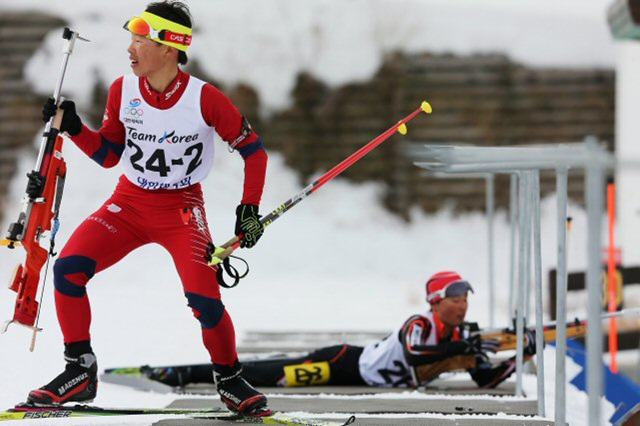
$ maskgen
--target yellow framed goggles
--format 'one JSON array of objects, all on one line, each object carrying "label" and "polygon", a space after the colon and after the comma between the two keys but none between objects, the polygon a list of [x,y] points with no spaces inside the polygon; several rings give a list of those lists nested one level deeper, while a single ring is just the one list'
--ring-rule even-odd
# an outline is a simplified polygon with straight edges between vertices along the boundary
[{"label": "yellow framed goggles", "polygon": [[141,16],[133,17],[124,24],[123,28],[134,34],[148,38],[159,43],[164,44],[182,51],[186,52],[192,41],[192,29],[148,12],[143,12]]}]

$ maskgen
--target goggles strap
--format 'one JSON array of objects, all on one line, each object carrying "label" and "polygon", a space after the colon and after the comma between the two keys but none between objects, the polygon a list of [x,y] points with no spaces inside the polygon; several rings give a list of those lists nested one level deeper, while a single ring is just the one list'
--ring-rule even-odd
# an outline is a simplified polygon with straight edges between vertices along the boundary
[{"label": "goggles strap", "polygon": [[140,16],[136,16],[125,23],[124,28],[134,34],[146,37],[154,41],[176,48],[181,51],[186,52],[192,41],[192,29],[146,11]]}]

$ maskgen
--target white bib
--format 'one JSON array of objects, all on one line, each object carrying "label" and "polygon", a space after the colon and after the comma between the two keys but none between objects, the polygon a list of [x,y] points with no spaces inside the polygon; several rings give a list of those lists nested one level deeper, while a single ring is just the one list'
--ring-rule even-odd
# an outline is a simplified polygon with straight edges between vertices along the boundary
[{"label": "white bib", "polygon": [[[359,359],[359,368],[361,376],[366,383],[372,386],[405,386],[411,375],[410,367],[407,362],[404,354],[402,342],[400,340],[399,335],[402,329],[402,327],[395,330],[382,341],[371,344],[365,347]],[[422,337],[425,330],[419,327],[414,327],[412,334],[409,338],[410,342],[415,345],[423,344],[428,345],[436,345],[439,343],[432,311],[419,314],[425,317],[432,323],[431,331],[425,343],[421,343]]]},{"label": "white bib", "polygon": [[120,162],[129,181],[144,189],[178,189],[193,185],[203,180],[212,168],[214,157],[214,142],[221,138],[214,129],[206,124],[203,118],[201,108],[201,93],[204,82],[191,76],[181,97],[174,106],[166,110],[160,110],[147,104],[139,90],[139,78],[133,75],[127,75],[123,79],[121,108],[119,117],[125,128],[125,148]]}]

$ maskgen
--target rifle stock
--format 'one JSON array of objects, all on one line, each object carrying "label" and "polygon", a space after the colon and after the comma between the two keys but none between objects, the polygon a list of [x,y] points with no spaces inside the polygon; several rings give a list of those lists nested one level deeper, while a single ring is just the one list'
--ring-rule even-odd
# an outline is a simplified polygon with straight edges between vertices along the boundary
[{"label": "rifle stock", "polygon": [[[434,363],[421,365],[414,368],[414,376],[418,384],[424,384],[433,380],[443,373],[460,370],[465,370],[476,367],[476,355],[457,355]],[[481,331],[479,333],[482,339],[496,339],[499,343],[498,351],[515,350],[517,341],[515,330],[505,329],[501,331],[497,330]],[[567,324],[567,337],[572,338],[586,335],[586,323],[576,321]],[[551,326],[545,326],[544,333],[544,342],[551,342],[556,340],[556,332],[555,325]],[[527,343],[525,334],[525,344]]]},{"label": "rifle stock", "polygon": [[[516,335],[514,330],[504,330],[506,331],[498,332],[492,331],[480,333],[482,339],[497,339],[500,345],[497,351],[515,350],[517,341]],[[567,325],[567,337],[569,338],[580,337],[586,335],[586,323],[582,322],[573,322]],[[544,327],[544,339],[545,343],[556,341],[556,331],[555,326],[551,328]],[[527,344],[527,337],[524,335],[524,344]]]},{"label": "rifle stock", "polygon": [[441,373],[459,370],[464,370],[476,367],[476,355],[456,355],[431,364],[426,364],[415,367],[415,375],[418,383],[423,384],[431,381],[438,377]]}]

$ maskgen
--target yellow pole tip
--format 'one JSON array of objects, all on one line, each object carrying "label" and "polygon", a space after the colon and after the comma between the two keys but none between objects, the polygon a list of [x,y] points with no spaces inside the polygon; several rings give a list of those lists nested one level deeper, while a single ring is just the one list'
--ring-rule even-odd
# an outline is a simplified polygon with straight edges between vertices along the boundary
[{"label": "yellow pole tip", "polygon": [[402,123],[398,126],[397,131],[402,135],[406,135],[408,131],[407,127],[405,123]]},{"label": "yellow pole tip", "polygon": [[425,113],[430,114],[433,112],[432,107],[427,101],[423,101],[421,105],[421,108]]},{"label": "yellow pole tip", "polygon": [[215,266],[222,262],[219,258],[215,257],[213,257],[209,263],[208,261],[208,265],[211,266]]}]

